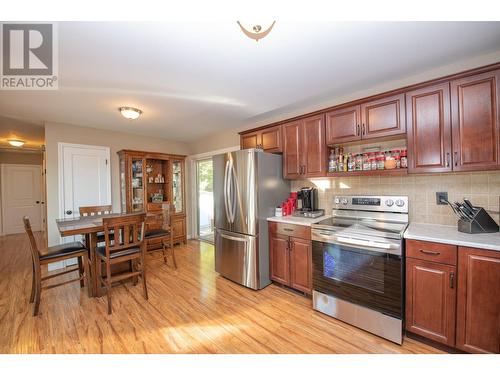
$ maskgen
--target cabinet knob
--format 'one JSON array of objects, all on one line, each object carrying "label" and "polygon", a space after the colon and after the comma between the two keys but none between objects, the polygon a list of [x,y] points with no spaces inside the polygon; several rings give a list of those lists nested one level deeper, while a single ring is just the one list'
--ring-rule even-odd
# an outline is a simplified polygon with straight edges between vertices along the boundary
[{"label": "cabinet knob", "polygon": [[365,135],[365,125],[363,122],[362,127],[362,135]]},{"label": "cabinet knob", "polygon": [[454,289],[454,280],[455,276],[453,272],[451,273],[450,274],[450,288],[453,289]]},{"label": "cabinet knob", "polygon": [[456,168],[458,165],[458,153],[456,150],[454,153],[454,164]]},{"label": "cabinet knob", "polygon": [[356,135],[359,136],[360,134],[360,126],[358,123],[356,126]]},{"label": "cabinet knob", "polygon": [[68,210],[65,212],[67,215],[70,215],[74,212],[72,210]]}]

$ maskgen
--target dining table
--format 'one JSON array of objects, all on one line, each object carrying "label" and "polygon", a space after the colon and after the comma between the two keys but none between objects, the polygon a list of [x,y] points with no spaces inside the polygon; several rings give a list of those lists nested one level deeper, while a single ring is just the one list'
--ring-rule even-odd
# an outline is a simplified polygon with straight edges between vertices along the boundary
[{"label": "dining table", "polygon": [[[103,218],[123,217],[145,213],[143,212],[138,212],[136,213],[113,213],[101,215],[83,216],[72,218],[56,219],[57,227],[61,237],[77,236],[80,235],[85,238],[85,245],[89,252],[90,272],[91,285],[87,286],[89,287],[91,296],[95,297],[99,297],[103,295],[103,289],[100,280],[98,280],[98,275],[97,268],[99,264],[96,252],[98,236],[98,233],[104,232]],[[158,216],[154,213],[146,213],[146,218]]]}]

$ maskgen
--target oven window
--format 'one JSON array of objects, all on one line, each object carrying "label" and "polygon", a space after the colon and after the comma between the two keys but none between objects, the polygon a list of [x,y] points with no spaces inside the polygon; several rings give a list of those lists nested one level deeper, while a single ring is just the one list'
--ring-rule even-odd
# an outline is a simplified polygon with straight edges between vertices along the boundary
[{"label": "oven window", "polygon": [[324,246],[323,259],[323,275],[328,278],[344,283],[353,285],[379,293],[384,293],[385,265],[384,254],[352,248],[346,246],[332,245]]}]

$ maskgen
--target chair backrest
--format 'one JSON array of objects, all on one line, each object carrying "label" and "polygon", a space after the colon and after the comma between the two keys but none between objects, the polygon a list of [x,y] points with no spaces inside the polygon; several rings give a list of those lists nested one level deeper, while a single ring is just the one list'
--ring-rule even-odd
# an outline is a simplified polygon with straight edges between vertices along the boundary
[{"label": "chair backrest", "polygon": [[89,216],[102,215],[107,214],[111,214],[112,212],[112,205],[105,205],[101,206],[90,206],[80,207],[79,210],[80,216],[84,217]]},{"label": "chair backrest", "polygon": [[163,203],[162,206],[162,223],[163,229],[169,229],[171,224],[171,216],[173,211],[172,206],[170,203]]},{"label": "chair backrest", "polygon": [[39,263],[39,258],[40,254],[38,248],[31,226],[29,217],[24,215],[23,219],[25,230],[29,238],[30,242],[30,249],[32,257],[32,259],[35,264]]},{"label": "chair backrest", "polygon": [[113,251],[125,249],[142,245],[144,237],[144,225],[146,217],[146,214],[142,213],[143,214],[132,214],[123,216],[108,218],[103,218],[103,222],[106,248],[106,256],[109,257],[109,253]]}]

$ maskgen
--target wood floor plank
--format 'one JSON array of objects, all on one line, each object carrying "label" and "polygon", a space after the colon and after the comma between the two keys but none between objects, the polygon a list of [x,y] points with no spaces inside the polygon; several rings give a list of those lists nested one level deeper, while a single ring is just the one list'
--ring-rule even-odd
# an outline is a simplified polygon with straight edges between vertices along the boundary
[{"label": "wood floor plank", "polygon": [[[237,285],[217,275],[214,269],[214,246],[193,241],[176,249],[178,269],[165,265],[161,254],[148,254],[147,263],[149,300],[144,300],[140,282],[137,286],[127,283],[113,288],[113,314],[109,317],[105,298],[87,298],[86,288],[80,289],[78,282],[43,292],[39,316],[33,317],[28,303],[31,283],[31,263],[27,235],[0,236],[0,353],[395,353],[440,353],[440,350],[406,337],[402,347],[313,310],[311,300],[290,290],[274,285],[257,292]],[[37,233],[38,240],[42,243],[41,234]]]}]

